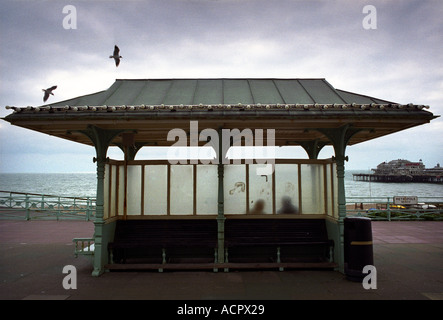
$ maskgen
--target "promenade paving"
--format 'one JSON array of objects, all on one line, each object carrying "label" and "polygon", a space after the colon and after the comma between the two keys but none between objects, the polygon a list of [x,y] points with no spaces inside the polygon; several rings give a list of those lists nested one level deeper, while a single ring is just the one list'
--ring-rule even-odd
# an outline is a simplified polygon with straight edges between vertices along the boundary
[{"label": "promenade paving", "polygon": [[[72,238],[92,236],[94,228],[92,222],[80,221],[22,221],[0,220],[0,300],[168,300],[375,300],[443,300],[443,222],[421,221],[410,221],[372,222],[374,249],[374,264],[377,269],[377,289],[363,289],[362,283],[348,281],[343,274],[335,271],[305,270],[267,271],[236,271],[215,273],[207,271],[129,272],[107,272],[99,277],[91,277],[92,263],[85,257],[74,258]],[[77,271],[77,289],[64,289],[62,283],[65,275],[62,268],[67,265],[74,265]]]}]

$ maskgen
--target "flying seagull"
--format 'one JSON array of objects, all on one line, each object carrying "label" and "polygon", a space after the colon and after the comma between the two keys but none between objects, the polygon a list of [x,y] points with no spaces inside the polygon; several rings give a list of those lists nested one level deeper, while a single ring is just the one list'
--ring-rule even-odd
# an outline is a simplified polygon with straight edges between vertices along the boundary
[{"label": "flying seagull", "polygon": [[115,45],[113,55],[108,58],[112,58],[116,61],[115,62],[117,68],[120,62],[120,58],[121,58],[123,57],[119,55],[119,52],[120,50],[117,45]]},{"label": "flying seagull", "polygon": [[45,103],[48,99],[50,94],[51,95],[55,95],[51,92],[57,88],[57,86],[53,86],[51,87],[46,89],[42,89],[43,92],[44,90],[44,95],[43,100]]}]

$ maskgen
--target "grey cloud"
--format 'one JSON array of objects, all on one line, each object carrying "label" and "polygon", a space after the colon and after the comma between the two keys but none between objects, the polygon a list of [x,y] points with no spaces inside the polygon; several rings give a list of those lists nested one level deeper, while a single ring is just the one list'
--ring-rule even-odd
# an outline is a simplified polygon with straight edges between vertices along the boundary
[{"label": "grey cloud", "polygon": [[[41,88],[55,84],[60,85],[53,98],[57,101],[105,89],[117,78],[186,77],[324,77],[335,87],[402,103],[416,103],[431,104],[431,112],[443,115],[443,69],[439,66],[443,60],[440,42],[443,37],[443,2],[430,0],[370,1],[377,9],[378,29],[369,31],[362,28],[362,8],[369,2],[365,0],[309,1],[294,0],[274,1],[256,0],[234,1],[174,0],[166,1],[3,1],[0,13],[0,116],[6,115],[5,105],[25,106],[42,104]],[[77,7],[77,30],[65,30],[62,24],[64,16],[61,9],[68,4]],[[119,44],[123,58],[118,69],[109,59],[114,44]],[[431,133],[441,131],[442,120],[438,119],[427,125],[416,129]],[[365,155],[366,146],[351,147],[348,151]],[[24,147],[31,132],[19,128]],[[371,148],[380,148],[387,140],[370,143]],[[433,144],[441,145],[443,137],[435,136]],[[58,153],[57,148],[51,149],[48,143],[46,153]],[[408,130],[399,136],[407,138],[410,134]],[[414,136],[413,143],[421,145],[420,140]],[[0,152],[9,152],[2,143]],[[2,133],[5,129],[5,123],[0,121]]]}]

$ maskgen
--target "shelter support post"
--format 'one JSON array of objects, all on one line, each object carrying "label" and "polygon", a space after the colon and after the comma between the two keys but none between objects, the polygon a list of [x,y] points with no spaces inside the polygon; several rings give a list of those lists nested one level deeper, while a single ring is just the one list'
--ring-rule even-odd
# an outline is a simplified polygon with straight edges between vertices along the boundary
[{"label": "shelter support post", "polygon": [[122,133],[122,143],[117,144],[118,147],[123,151],[125,160],[134,160],[137,153],[144,145],[143,143],[139,143],[135,142],[135,134],[138,133],[134,130],[133,132],[126,132]]},{"label": "shelter support post", "polygon": [[97,183],[96,206],[96,211],[94,223],[94,244],[95,248],[94,253],[93,269],[92,276],[100,276],[104,271],[104,265],[108,263],[108,256],[107,245],[110,240],[107,232],[105,232],[104,209],[104,190],[105,168],[107,160],[106,154],[112,140],[118,135],[124,131],[120,130],[104,130],[94,126],[88,126],[87,130],[79,131],[86,135],[94,144],[96,151],[96,156],[93,161],[97,163]]},{"label": "shelter support post", "polygon": [[[217,258],[219,263],[225,263],[224,234],[225,234],[224,229],[225,222],[224,209],[224,166],[225,152],[224,152],[222,139],[219,139],[218,144],[218,160],[218,205],[217,224],[218,228],[217,237]],[[222,129],[219,129],[219,137],[223,136],[222,135]]]},{"label": "shelter support post", "polygon": [[336,223],[334,232],[336,245],[334,252],[335,252],[335,261],[338,263],[340,272],[344,273],[344,220],[346,216],[346,201],[345,184],[344,180],[345,176],[345,161],[348,161],[348,157],[345,154],[347,144],[353,135],[360,131],[360,129],[356,129],[348,125],[346,125],[339,128],[329,129],[317,129],[321,132],[332,142],[334,149],[335,156],[333,158],[336,163],[337,184],[338,190],[337,189],[338,203],[338,218]]},{"label": "shelter support post", "polygon": [[305,142],[305,141],[297,143],[300,144],[302,146],[307,153],[309,157],[309,159],[317,159],[318,157],[318,155],[321,150],[326,144],[327,143],[322,142],[317,139],[314,140]]}]

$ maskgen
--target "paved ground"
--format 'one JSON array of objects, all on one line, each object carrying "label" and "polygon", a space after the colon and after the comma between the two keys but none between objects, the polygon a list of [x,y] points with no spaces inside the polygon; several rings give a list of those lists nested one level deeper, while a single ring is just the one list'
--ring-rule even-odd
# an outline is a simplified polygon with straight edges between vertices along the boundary
[{"label": "paved ground", "polygon": [[[291,271],[246,271],[223,273],[185,271],[181,272],[110,272],[98,277],[91,277],[92,265],[86,257],[74,258],[72,238],[93,236],[93,226],[92,222],[56,221],[12,221],[0,220],[0,299],[5,300],[39,299],[100,300],[120,299],[125,300],[221,300],[404,300],[443,300],[443,222],[414,221],[408,222],[372,222],[374,246],[374,264],[377,269],[377,289],[366,290],[360,283],[347,281],[342,273],[332,271],[299,270]],[[77,289],[64,290],[62,283],[65,276],[62,271],[65,265],[74,265],[77,270]]]}]

